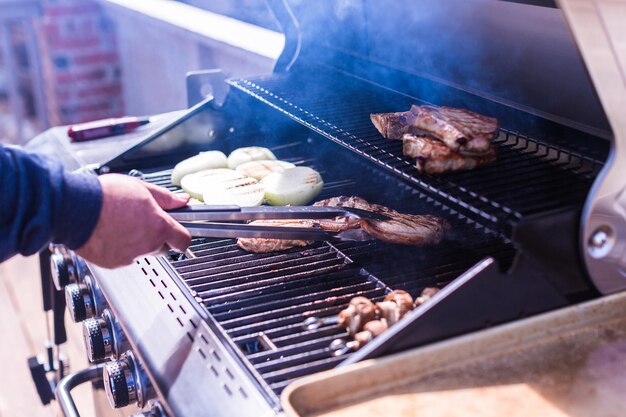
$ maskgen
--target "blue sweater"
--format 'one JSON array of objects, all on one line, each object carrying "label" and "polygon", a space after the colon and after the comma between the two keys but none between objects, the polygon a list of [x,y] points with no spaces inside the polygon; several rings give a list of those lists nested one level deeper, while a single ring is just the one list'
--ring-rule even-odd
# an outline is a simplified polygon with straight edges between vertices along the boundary
[{"label": "blue sweater", "polygon": [[51,242],[63,244],[72,249],[79,248],[85,243],[95,227],[99,216],[102,203],[102,191],[96,175],[71,173],[64,170],[61,164],[38,155],[29,153],[17,148],[0,146],[0,263],[15,254],[30,255],[36,253]]}]

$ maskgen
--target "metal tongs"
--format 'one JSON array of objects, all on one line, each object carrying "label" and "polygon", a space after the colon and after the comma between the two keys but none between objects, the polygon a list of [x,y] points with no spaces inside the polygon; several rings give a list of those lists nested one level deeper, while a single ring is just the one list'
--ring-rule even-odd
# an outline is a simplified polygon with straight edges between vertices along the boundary
[{"label": "metal tongs", "polygon": [[326,206],[262,206],[254,207],[194,205],[167,212],[195,237],[232,238],[261,238],[321,241],[335,240],[360,241],[373,240],[371,236],[359,228],[346,230],[338,232],[330,232],[318,227],[276,226],[259,225],[245,223],[252,220],[331,219],[339,217],[365,218],[375,220],[388,220],[387,216],[361,209]]}]

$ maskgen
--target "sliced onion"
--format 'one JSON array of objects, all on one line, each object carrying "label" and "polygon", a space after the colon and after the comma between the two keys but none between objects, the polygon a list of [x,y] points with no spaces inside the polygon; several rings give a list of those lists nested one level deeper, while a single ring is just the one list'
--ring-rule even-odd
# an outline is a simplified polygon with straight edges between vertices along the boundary
[{"label": "sliced onion", "polygon": [[286,161],[270,160],[262,160],[258,161],[253,161],[242,164],[236,167],[236,171],[242,175],[260,180],[273,172],[281,172],[286,169],[295,167],[295,165]]},{"label": "sliced onion", "polygon": [[228,168],[234,169],[240,165],[250,161],[263,160],[275,160],[277,159],[273,153],[268,149],[263,147],[253,146],[251,147],[247,147],[239,148],[230,153],[228,157]]},{"label": "sliced onion", "polygon": [[204,190],[203,197],[205,204],[210,205],[237,205],[243,207],[248,207],[261,205],[264,200],[264,188],[256,179],[249,177],[228,179],[222,181],[214,182]]},{"label": "sliced onion", "polygon": [[226,168],[228,165],[227,157],[222,151],[208,151],[206,152],[202,152],[197,155],[184,160],[178,163],[174,168],[172,172],[171,179],[171,184],[180,186],[182,178],[185,176],[202,170],[220,168]]},{"label": "sliced onion", "polygon": [[318,196],[322,189],[324,184],[320,174],[316,171],[307,167],[296,167],[287,169],[282,172],[275,172],[266,176],[261,182],[265,188],[265,200],[271,205],[281,206],[284,205],[305,205]]},{"label": "sliced onion", "polygon": [[200,200],[202,200],[205,189],[215,184],[225,180],[244,178],[235,171],[225,168],[220,168],[218,169],[213,169],[205,170],[184,176],[181,181],[181,188],[193,198]]}]

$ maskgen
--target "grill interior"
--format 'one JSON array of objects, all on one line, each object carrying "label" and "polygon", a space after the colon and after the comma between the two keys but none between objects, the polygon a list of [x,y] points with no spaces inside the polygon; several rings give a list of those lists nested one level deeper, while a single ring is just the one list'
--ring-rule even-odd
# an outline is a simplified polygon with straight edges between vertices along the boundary
[{"label": "grill interior", "polygon": [[[420,100],[337,71],[317,67],[314,75],[302,71],[229,81],[232,86],[260,100],[325,137],[351,150],[431,194],[441,198],[471,216],[477,216],[508,232],[515,223],[524,217],[549,210],[582,204],[593,181],[606,158],[606,150],[585,146],[574,149],[568,137],[554,138],[547,142],[502,128],[495,142],[498,152],[498,160],[491,165],[474,170],[435,176],[420,173],[410,158],[403,156],[401,141],[385,140],[369,120],[370,113],[392,112],[408,110],[412,104],[429,104]],[[320,80],[335,88],[315,88],[310,80]]]},{"label": "grill interior", "polygon": [[[331,243],[319,242],[309,247],[268,254],[251,254],[237,247],[233,239],[194,239],[186,257],[172,259],[171,264],[188,290],[210,315],[209,319],[214,323],[227,341],[234,343],[241,360],[257,378],[260,384],[275,400],[285,386],[296,378],[332,368],[350,355],[334,357],[328,346],[334,339],[347,337],[346,332],[329,323],[314,331],[304,329],[303,322],[308,317],[334,317],[357,294],[379,301],[390,289],[405,289],[415,296],[426,286],[443,286],[486,256],[496,256],[504,269],[510,264],[515,252],[509,240],[436,201],[413,187],[403,183],[348,154],[340,164],[328,164],[323,151],[329,151],[318,142],[325,139],[309,137],[291,145],[272,148],[277,157],[321,170],[326,185],[319,199],[340,195],[359,195],[373,202],[387,202],[396,209],[418,213],[433,213],[446,218],[453,226],[443,245],[435,247],[413,247],[394,245],[376,241]],[[146,174],[144,180],[179,191],[169,183],[170,169]],[[361,172],[359,176],[344,178],[345,172]],[[297,155],[306,152],[306,158]]]},{"label": "grill interior", "polygon": [[[259,132],[236,132],[211,148],[228,151],[237,147],[257,144],[270,147],[278,158],[318,169],[326,182],[319,199],[342,195],[358,195],[374,203],[381,203],[403,212],[433,214],[446,218],[453,227],[442,244],[435,247],[409,247],[378,242],[340,243],[319,242],[309,247],[268,254],[250,254],[241,249],[230,239],[195,239],[186,256],[170,259],[182,285],[198,302],[213,327],[233,349],[268,396],[278,404],[278,394],[294,379],[334,367],[348,356],[334,357],[329,348],[331,341],[348,335],[334,325],[326,325],[314,331],[306,330],[302,324],[307,317],[333,317],[357,294],[377,300],[392,289],[405,289],[415,297],[427,286],[443,286],[486,257],[495,257],[503,271],[510,267],[516,252],[510,237],[515,224],[524,217],[558,208],[576,207],[581,205],[606,155],[593,149],[567,148],[557,141],[550,143],[502,129],[496,141],[499,157],[495,164],[472,171],[436,176],[419,174],[410,159],[403,156],[400,142],[384,140],[369,121],[369,113],[405,110],[418,100],[335,71],[323,77],[337,88],[315,89],[304,95],[306,75],[279,74],[251,79],[230,80],[230,84],[258,105],[259,100],[305,126],[304,130],[290,129],[288,142],[276,132],[283,130],[266,121],[265,129],[276,143],[258,142]],[[177,190],[170,185],[168,169],[145,174],[145,180]],[[336,152],[339,148],[328,145],[328,138],[354,152]]]}]

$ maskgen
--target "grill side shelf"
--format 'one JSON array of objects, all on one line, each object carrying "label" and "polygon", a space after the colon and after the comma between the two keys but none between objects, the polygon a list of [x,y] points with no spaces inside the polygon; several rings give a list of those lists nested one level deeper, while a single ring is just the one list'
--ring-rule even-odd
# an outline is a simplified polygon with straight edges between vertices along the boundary
[{"label": "grill side shelf", "polygon": [[368,118],[371,113],[405,110],[420,100],[338,73],[317,77],[328,81],[328,87],[309,92],[301,88],[304,82],[301,77],[287,73],[248,79],[229,79],[230,85],[270,106],[322,136],[347,148],[433,196],[453,206],[476,220],[509,234],[516,223],[525,216],[555,209],[581,205],[602,165],[601,161],[559,146],[503,129],[494,141],[498,149],[498,160],[492,164],[475,170],[436,176],[419,173],[411,159],[403,156],[401,141],[386,140],[376,130]]}]

